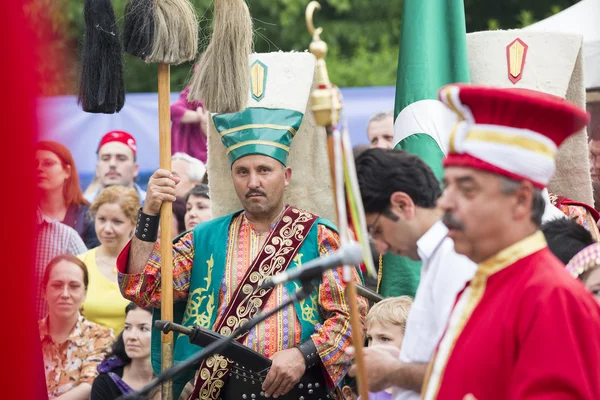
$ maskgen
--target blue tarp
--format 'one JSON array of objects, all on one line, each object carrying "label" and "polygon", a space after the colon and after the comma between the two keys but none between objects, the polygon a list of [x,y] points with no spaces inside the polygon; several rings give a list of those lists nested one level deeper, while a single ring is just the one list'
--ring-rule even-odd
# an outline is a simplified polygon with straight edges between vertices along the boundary
[{"label": "blue tarp", "polygon": [[[38,101],[38,118],[40,129],[40,138],[59,142],[67,146],[73,154],[84,188],[91,179],[95,171],[97,146],[102,136],[110,130],[124,130],[130,132],[137,140],[140,175],[139,183],[145,186],[147,177],[157,168],[159,163],[157,101],[157,93],[127,94],[125,106],[120,113],[110,115],[84,113],[77,104],[75,96],[43,98]],[[353,145],[367,144],[366,129],[369,118],[377,112],[393,109],[395,88],[390,87],[342,88],[344,111],[347,119]],[[177,101],[179,93],[171,93],[171,102]]]}]

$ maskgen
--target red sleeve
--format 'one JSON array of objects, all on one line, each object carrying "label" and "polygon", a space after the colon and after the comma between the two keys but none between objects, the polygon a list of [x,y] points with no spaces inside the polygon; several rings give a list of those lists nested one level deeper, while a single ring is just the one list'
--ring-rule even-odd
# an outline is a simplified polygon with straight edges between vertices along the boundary
[{"label": "red sleeve", "polygon": [[129,253],[131,245],[131,239],[122,250],[118,256],[116,262],[117,271],[124,275],[126,273],[126,269],[129,257]]},{"label": "red sleeve", "polygon": [[517,332],[518,353],[508,398],[513,399],[600,399],[600,309],[591,296],[582,289],[574,292],[558,286],[530,301],[528,305],[524,305]]},{"label": "red sleeve", "polygon": [[[125,274],[130,250],[130,241],[122,251],[117,259],[118,281],[121,293],[125,299],[132,301],[141,307],[159,307],[161,300],[161,269],[160,246],[157,241],[141,274]],[[173,244],[173,297],[174,301],[186,300],[189,292],[189,286],[195,251],[194,247],[193,230],[189,232],[179,238],[177,242]]]},{"label": "red sleeve", "polygon": [[[323,323],[315,329],[315,333],[311,337],[316,347],[327,374],[325,376],[330,386],[337,386],[346,374],[350,358],[345,353],[345,349],[351,345],[351,330],[349,317],[350,311],[345,295],[345,284],[342,279],[343,267],[339,267],[324,272],[318,291],[319,312],[324,319]],[[323,225],[318,225],[319,252],[321,256],[331,254],[339,249],[340,239],[338,234]],[[358,302],[359,315],[364,334],[365,321],[369,303],[359,295]],[[361,278],[357,269],[352,267],[352,280],[356,283],[361,283]]]}]

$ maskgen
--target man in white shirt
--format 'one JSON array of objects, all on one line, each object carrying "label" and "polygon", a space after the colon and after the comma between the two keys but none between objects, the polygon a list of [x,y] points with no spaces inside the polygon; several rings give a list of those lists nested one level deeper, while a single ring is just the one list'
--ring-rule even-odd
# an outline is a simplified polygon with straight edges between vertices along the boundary
[{"label": "man in white shirt", "polygon": [[370,392],[375,392],[394,386],[393,399],[420,399],[419,393],[424,379],[427,366],[444,331],[457,295],[474,275],[476,265],[467,258],[454,252],[453,240],[446,236],[448,230],[441,220],[443,213],[436,204],[441,194],[440,185],[430,168],[418,157],[401,150],[372,149],[363,153],[357,160],[357,172],[370,234],[381,254],[388,252],[422,261],[421,278],[408,318],[405,335],[399,355],[396,349],[384,345],[365,348],[365,358]]}]

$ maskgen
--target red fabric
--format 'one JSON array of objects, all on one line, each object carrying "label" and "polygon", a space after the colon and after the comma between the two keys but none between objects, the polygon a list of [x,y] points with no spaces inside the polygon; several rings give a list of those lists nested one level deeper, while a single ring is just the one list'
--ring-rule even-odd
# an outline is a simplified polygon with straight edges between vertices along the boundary
[{"label": "red fabric", "polygon": [[122,250],[118,256],[116,262],[116,267],[118,271],[122,274],[125,274],[127,269],[127,265],[131,246],[131,239]]},{"label": "red fabric", "polygon": [[524,89],[504,89],[481,86],[464,85],[456,84],[460,89],[459,94],[460,102],[464,105],[469,107],[477,124],[488,124],[532,130],[549,138],[558,146],[569,136],[585,127],[589,121],[589,114],[584,110],[557,97],[536,91]]},{"label": "red fabric", "polygon": [[2,399],[46,399],[47,395],[38,328],[34,310],[34,290],[36,286],[34,279],[34,247],[36,206],[34,141],[36,137],[35,100],[39,92],[36,52],[38,45],[35,34],[27,22],[24,14],[26,9],[24,0],[2,1],[0,12],[4,17],[0,29],[0,53],[7,57],[0,65],[0,73],[4,78],[0,90],[1,106],[3,118],[4,144],[0,149],[1,156],[5,169],[5,179],[7,183],[0,201],[3,214],[0,238],[4,247],[2,280],[4,284],[0,292],[3,313],[2,318],[9,325],[2,333],[2,365],[0,372],[3,382]]},{"label": "red fabric", "polygon": [[529,180],[534,186],[542,189],[546,186],[544,184],[527,179],[522,176],[512,173],[468,154],[456,154],[452,153],[445,157],[443,163],[444,167],[451,166],[467,167],[477,169],[504,176],[517,181]]},{"label": "red fabric", "polygon": [[124,131],[115,130],[107,133],[102,138],[98,147],[98,151],[104,145],[111,142],[119,142],[124,144],[130,148],[135,156],[137,150],[136,141],[134,137],[130,134]]},{"label": "red fabric", "polygon": [[595,400],[600,399],[600,380],[597,375],[600,364],[600,308],[581,282],[568,275],[560,261],[546,248],[520,260],[490,277],[487,282],[485,293],[458,338],[448,361],[438,395],[439,400],[461,399],[470,392],[478,399],[492,400],[521,399],[572,399]]},{"label": "red fabric", "polygon": [[561,205],[572,206],[579,206],[585,208],[597,223],[600,218],[600,213],[592,207],[586,203],[580,202],[575,201],[563,196],[558,196],[556,202],[555,206],[560,208]]}]

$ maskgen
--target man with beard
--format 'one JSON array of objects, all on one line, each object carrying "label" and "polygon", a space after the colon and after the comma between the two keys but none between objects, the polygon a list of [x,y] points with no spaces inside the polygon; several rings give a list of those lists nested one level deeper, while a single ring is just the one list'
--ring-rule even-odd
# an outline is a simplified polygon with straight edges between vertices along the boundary
[{"label": "man with beard", "polygon": [[[291,168],[285,166],[285,157],[275,158],[268,155],[268,149],[250,152],[232,160],[232,174],[236,191],[244,209],[238,213],[200,224],[177,240],[174,245],[174,301],[189,301],[184,323],[201,324],[216,331],[225,332],[228,322],[222,315],[228,313],[229,305],[236,303],[239,289],[246,282],[260,260],[267,260],[269,248],[279,248],[286,229],[291,229],[293,242],[297,233],[306,232],[304,240],[289,246],[290,254],[300,256],[302,263],[337,250],[339,246],[339,236],[329,222],[309,213],[283,203],[283,195],[292,175]],[[343,346],[349,339],[349,311],[345,302],[340,268],[326,272],[318,290],[319,295],[311,300],[312,318],[306,318],[307,301],[302,305],[294,306],[260,324],[249,333],[243,343],[254,350],[272,358],[273,365],[263,387],[266,397],[285,395],[298,381],[312,362],[323,362],[332,382],[337,382],[345,373],[337,358],[345,356],[336,346]],[[160,255],[155,233],[145,237],[141,232],[144,228],[138,224],[136,235],[119,257],[119,270],[128,273],[119,277],[124,296],[140,305],[160,307]],[[162,201],[175,201],[175,190],[178,179],[166,170],[157,170],[150,179],[146,201],[140,213],[141,221],[157,221]],[[273,308],[289,297],[290,292],[297,288],[292,283],[274,289],[272,295],[264,296],[265,311]],[[301,266],[298,257],[282,257],[285,265]],[[367,312],[364,299],[359,298],[363,315]],[[195,313],[206,316],[210,323],[204,317],[196,319],[191,317]],[[354,270],[354,281],[361,282],[358,272]],[[186,338],[176,344],[184,347]],[[194,350],[193,345],[187,344],[188,350]]]},{"label": "man with beard", "polygon": [[448,326],[430,366],[424,392],[424,399],[512,399],[535,398],[600,399],[600,382],[597,369],[600,364],[600,309],[581,283],[571,278],[560,261],[551,253],[539,228],[544,208],[542,192],[554,173],[556,151],[565,139],[585,126],[588,120],[586,112],[556,97],[523,89],[502,89],[464,85],[448,85],[440,91],[440,99],[460,117],[450,136],[449,151],[444,161],[444,192],[438,203],[445,213],[445,221],[456,250],[478,264],[475,276],[459,296],[450,318]]},{"label": "man with beard", "polygon": [[408,316],[405,334],[400,353],[393,346],[373,346],[364,349],[370,392],[377,392],[394,386],[393,399],[420,399],[419,393],[425,377],[426,367],[444,331],[457,294],[473,276],[476,266],[464,256],[455,253],[452,239],[447,237],[448,230],[441,220],[443,212],[436,204],[441,192],[440,184],[430,168],[418,157],[401,150],[369,149],[357,159],[357,174],[370,234],[378,251],[382,254],[388,252],[422,262],[421,276],[415,299]]},{"label": "man with beard", "polygon": [[92,204],[100,191],[106,187],[114,185],[118,185],[135,188],[143,204],[147,193],[140,186],[135,183],[135,180],[138,175],[139,167],[136,161],[137,152],[136,139],[130,134],[123,131],[111,131],[104,135],[99,144],[97,152],[98,156],[98,160],[96,168],[96,176],[99,182],[100,187],[96,191],[86,195],[86,199]]},{"label": "man with beard", "polygon": [[[237,113],[215,114],[211,117],[211,137],[222,139],[219,148],[225,159],[212,156],[210,144],[211,169],[223,162],[225,170],[210,170],[212,204],[226,200],[217,197],[230,188],[225,187],[230,179],[243,209],[199,224],[176,240],[173,246],[174,321],[190,327],[197,325],[227,336],[261,310],[266,313],[284,302],[300,288],[294,281],[268,290],[260,289],[261,283],[285,269],[301,268],[303,263],[338,250],[340,237],[330,222],[283,201],[292,179],[292,169],[287,162],[293,138],[299,145],[313,133],[301,127],[307,105],[315,67],[314,57],[309,54],[272,53],[253,55],[261,64],[270,66],[260,87],[263,96],[251,102],[254,106]],[[272,360],[272,365],[262,384],[262,396],[285,396],[298,382],[309,366],[321,367],[326,381],[333,389],[346,373],[348,356],[343,352],[350,342],[349,308],[345,299],[342,271],[341,267],[326,271],[316,283],[316,294],[282,310],[237,339],[239,343]],[[150,177],[146,202],[141,210],[135,236],[118,258],[119,280],[123,295],[141,306],[160,307],[160,251],[156,242],[160,207],[165,202],[174,202],[178,178],[167,170],[158,170]],[[202,362],[196,376],[192,399],[210,399],[227,398],[228,387],[243,385],[242,379],[227,378],[239,366],[217,355]],[[176,363],[192,356],[200,349],[181,334],[175,342],[174,358]],[[358,298],[361,319],[366,316],[367,304],[365,298]],[[176,397],[181,386],[192,377],[188,376],[174,382]],[[352,268],[352,280],[361,282],[360,271]],[[155,351],[152,359],[156,370],[161,365]],[[154,347],[159,345],[160,335],[153,335]],[[285,83],[296,90],[278,90]],[[248,397],[259,397],[259,393],[246,392]],[[244,365],[251,372],[253,365]]]}]

